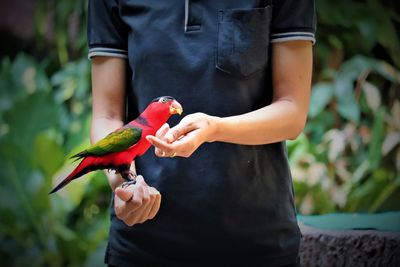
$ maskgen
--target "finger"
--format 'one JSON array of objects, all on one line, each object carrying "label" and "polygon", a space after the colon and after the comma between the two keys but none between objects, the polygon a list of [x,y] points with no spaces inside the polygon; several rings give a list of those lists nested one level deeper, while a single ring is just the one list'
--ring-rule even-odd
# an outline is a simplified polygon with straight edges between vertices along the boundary
[{"label": "finger", "polygon": [[130,201],[126,202],[120,202],[119,204],[115,204],[114,209],[115,209],[115,213],[118,218],[125,221],[132,217],[132,214],[136,214],[135,213],[142,205],[141,203]]},{"label": "finger", "polygon": [[153,219],[158,212],[160,207],[161,199],[161,195],[153,186],[152,188],[151,186],[150,191],[155,197],[153,204],[150,211],[148,215],[148,219],[150,220]]},{"label": "finger", "polygon": [[148,204],[143,212],[143,217],[142,219],[148,220],[153,206],[156,199],[156,193],[154,188],[149,186],[148,185],[147,190],[149,194],[150,199]]},{"label": "finger", "polygon": [[155,155],[159,157],[174,157],[178,155],[176,152],[169,153],[169,154],[162,150],[157,148],[155,151]]},{"label": "finger", "polygon": [[151,207],[152,202],[148,188],[150,188],[147,186],[143,186],[143,198],[141,207],[138,209],[133,213],[132,214],[132,219],[136,220],[135,221],[135,223],[141,223],[146,222],[149,211],[148,211]]},{"label": "finger", "polygon": [[[114,205],[114,209],[116,214],[119,219],[124,220],[131,212],[137,210],[140,206],[142,204],[136,201],[131,201],[133,200],[134,190],[133,185],[130,186],[126,188],[118,188],[115,190]],[[127,200],[128,196],[130,198]]]},{"label": "finger", "polygon": [[[168,155],[173,154],[174,150],[174,146],[173,144],[169,144],[164,141],[160,140],[160,139],[150,135],[149,135],[145,137],[150,143],[158,149],[165,152],[165,155]],[[162,154],[158,156],[163,156]],[[159,150],[158,152],[160,152]]]},{"label": "finger", "polygon": [[136,223],[137,223],[138,219],[141,215],[143,207],[144,200],[143,199],[144,194],[145,194],[143,185],[136,185],[136,183],[133,189],[133,196],[131,200],[132,201],[126,202],[122,205],[116,206],[116,211],[117,209],[121,212],[118,216],[118,218],[122,219],[127,225],[131,226]]},{"label": "finger", "polygon": [[179,124],[169,130],[165,135],[165,139],[170,143],[171,143],[177,140],[186,134],[196,129],[197,128],[195,124],[193,123],[179,123]]},{"label": "finger", "polygon": [[133,191],[132,189],[133,185],[131,186],[126,187],[128,188],[117,187],[115,190],[115,195],[121,200],[125,202],[129,201],[131,200],[133,195]]},{"label": "finger", "polygon": [[165,151],[163,151],[160,149],[156,147],[154,153],[155,151],[155,155],[160,157],[164,157],[166,155]]},{"label": "finger", "polygon": [[143,188],[145,186],[139,184],[135,186],[133,196],[131,202],[135,203],[139,206],[142,206],[143,202],[144,191]]},{"label": "finger", "polygon": [[156,133],[156,137],[161,139],[164,140],[164,137],[165,135],[169,130],[170,129],[168,123],[165,123]]}]

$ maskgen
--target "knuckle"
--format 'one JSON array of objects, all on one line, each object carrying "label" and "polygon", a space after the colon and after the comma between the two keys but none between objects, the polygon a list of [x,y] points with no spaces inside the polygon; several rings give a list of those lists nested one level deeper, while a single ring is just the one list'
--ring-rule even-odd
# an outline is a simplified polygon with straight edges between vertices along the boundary
[{"label": "knuckle", "polygon": [[126,220],[123,222],[129,226],[133,226],[135,223],[135,221],[133,220]]},{"label": "knuckle", "polygon": [[123,216],[124,214],[123,210],[121,206],[115,206],[115,208],[114,208],[116,216],[120,219],[121,219],[125,216]]},{"label": "knuckle", "polygon": [[180,136],[180,133],[178,131],[174,131],[172,135],[173,136],[173,140],[177,140]]},{"label": "knuckle", "polygon": [[139,185],[137,188],[138,193],[143,195],[144,194],[144,190],[143,185]]},{"label": "knuckle", "polygon": [[136,199],[131,201],[137,206],[142,206],[143,204],[143,203],[142,199]]}]

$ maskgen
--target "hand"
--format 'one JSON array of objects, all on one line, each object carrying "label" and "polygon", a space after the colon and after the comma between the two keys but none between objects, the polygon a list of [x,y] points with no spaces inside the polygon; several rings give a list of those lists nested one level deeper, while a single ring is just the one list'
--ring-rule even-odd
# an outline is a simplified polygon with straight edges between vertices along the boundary
[{"label": "hand", "polygon": [[148,186],[145,182],[142,176],[138,175],[136,180],[136,184],[131,185],[125,188],[119,187],[115,189],[114,208],[117,217],[129,226],[133,226],[134,224],[143,223],[148,220],[153,219],[159,210],[161,201],[161,196],[159,192],[153,187]]},{"label": "hand", "polygon": [[210,142],[214,140],[214,136],[217,130],[217,122],[218,118],[201,113],[195,113],[184,117],[178,125],[172,128],[169,128],[168,124],[164,124],[157,132],[155,137],[150,135],[145,138],[155,147],[155,154],[160,157],[175,157],[173,156],[187,157],[191,156],[197,149],[201,145],[205,142]]}]

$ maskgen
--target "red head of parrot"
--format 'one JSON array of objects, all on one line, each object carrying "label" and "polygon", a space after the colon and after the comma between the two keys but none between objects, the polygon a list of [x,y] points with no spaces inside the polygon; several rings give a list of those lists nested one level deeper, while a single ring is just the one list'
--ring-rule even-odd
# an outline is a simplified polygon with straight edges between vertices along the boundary
[{"label": "red head of parrot", "polygon": [[147,120],[145,121],[151,122],[154,127],[159,128],[168,120],[171,115],[178,114],[182,114],[183,110],[182,106],[173,97],[167,96],[163,96],[155,99],[151,102],[139,117]]}]

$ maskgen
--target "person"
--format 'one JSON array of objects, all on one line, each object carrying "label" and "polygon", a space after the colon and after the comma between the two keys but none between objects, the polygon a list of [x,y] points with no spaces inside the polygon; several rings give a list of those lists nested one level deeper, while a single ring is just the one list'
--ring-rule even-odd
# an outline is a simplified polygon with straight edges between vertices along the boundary
[{"label": "person", "polygon": [[89,57],[92,61],[92,92],[93,100],[91,138],[94,142],[137,116],[151,100],[159,96],[171,95],[183,105],[184,116],[172,119],[153,136],[145,137],[154,147],[155,154],[150,151],[132,163],[132,170],[139,174],[136,184],[125,188],[119,187],[123,181],[118,174],[107,173],[112,191],[111,224],[105,262],[111,266],[298,266],[299,244],[301,234],[297,225],[292,182],[284,140],[294,139],[302,132],[307,118],[312,70],[312,46],[315,41],[315,14],[314,1],[310,0],[165,1],[91,0],[89,4],[88,27]]}]

